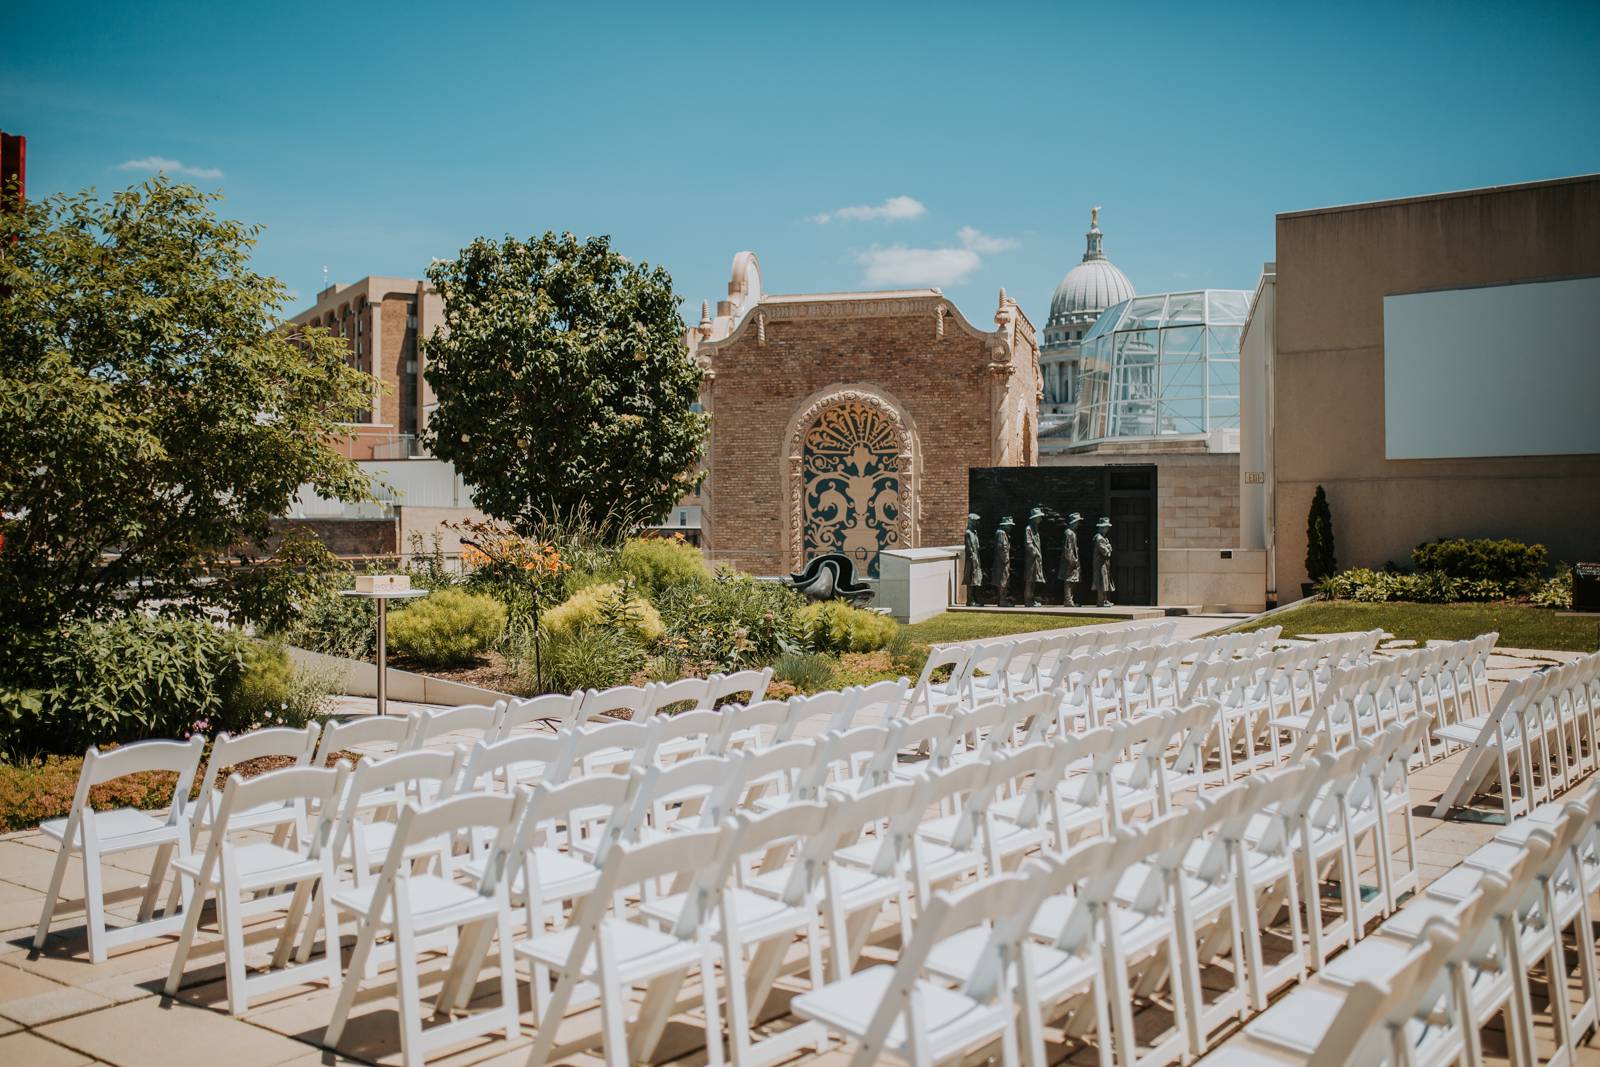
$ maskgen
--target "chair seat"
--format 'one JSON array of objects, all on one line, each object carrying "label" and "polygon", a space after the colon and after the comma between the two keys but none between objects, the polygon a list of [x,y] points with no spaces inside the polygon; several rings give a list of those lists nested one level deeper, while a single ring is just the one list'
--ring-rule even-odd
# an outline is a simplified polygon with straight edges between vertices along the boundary
[{"label": "chair seat", "polygon": [[[411,875],[407,880],[411,917],[418,932],[425,932],[494,916],[498,910],[495,901],[478,893],[474,888],[436,875]],[[332,902],[343,911],[363,916],[369,913],[376,884],[343,888],[332,894]],[[394,921],[393,896],[385,904],[379,921],[385,926],[392,926]]]},{"label": "chair seat", "polygon": [[[231,813],[229,820],[229,831],[282,825],[298,818],[299,812],[295,805],[282,803],[269,803]],[[221,793],[213,793],[209,804],[206,825],[214,825],[221,808]]]},{"label": "chair seat", "polygon": [[[1099,969],[1099,960],[1074,955],[1035,941],[1027,941],[1023,948],[1033,972],[1039,997],[1048,1002],[1056,1001],[1069,991],[1091,983]],[[972,927],[938,943],[930,952],[926,965],[931,972],[957,983],[964,983],[970,977],[988,939],[989,931],[982,927]]]},{"label": "chair seat", "polygon": [[[178,839],[178,828],[136,809],[121,808],[94,814],[94,825],[99,848],[102,853],[121,851],[174,841]],[[59,841],[64,839],[68,816],[42,821],[39,828],[42,833]]]},{"label": "chair seat", "polygon": [[[598,883],[600,870],[592,865],[567,853],[545,847],[537,847],[528,851],[535,867],[535,876],[539,884],[541,902],[548,903],[570,899],[588,892]],[[525,869],[519,865],[512,874],[511,893],[519,904],[525,891]],[[482,879],[486,862],[481,858],[468,861],[462,869],[474,879]]]},{"label": "chair seat", "polygon": [[[852,867],[837,865],[833,869],[834,881],[839,893],[841,906],[848,912],[882,903],[899,895],[905,887],[900,879],[876,875],[863,867]],[[746,888],[767,897],[780,898],[788,885],[792,871],[792,865],[759,873],[747,879]]]},{"label": "chair seat", "polygon": [[[1009,1002],[1000,1007],[984,1005],[970,997],[928,980],[917,980],[916,987],[929,1028],[927,1052],[933,1061],[944,1059],[979,1042],[990,1040],[1004,1030]],[[831,1029],[859,1039],[863,1037],[892,982],[894,969],[880,964],[793,999],[790,1010],[799,1017],[819,1022]],[[899,1053],[906,1049],[907,1036],[903,1018],[897,1018],[890,1028],[884,1043],[885,1049]]]},{"label": "chair seat", "polygon": [[[321,874],[320,863],[302,852],[263,841],[227,845],[240,878],[239,889],[246,890],[289,884]],[[175,861],[174,866],[185,874],[197,877],[203,862],[203,855],[194,855]],[[213,879],[221,877],[219,871],[213,871]]]},{"label": "chair seat", "polygon": [[[617,979],[627,986],[659,975],[681,970],[700,960],[701,948],[694,940],[687,941],[645,924],[609,917],[602,920],[599,936],[605,938]],[[570,926],[560,930],[524,941],[515,946],[516,954],[547,966],[558,972],[564,972],[579,932],[578,927]],[[593,979],[598,978],[596,947],[592,943],[579,966],[577,977]]]},{"label": "chair seat", "polygon": [[1245,1033],[1258,1040],[1310,1057],[1320,1046],[1344,1003],[1345,998],[1340,992],[1309,984],[1297,988],[1245,1027]]},{"label": "chair seat", "polygon": [[[793,933],[808,927],[815,915],[814,909],[786,905],[776,897],[741,888],[734,888],[725,892],[723,906],[725,910],[731,905],[738,927],[741,944],[748,944],[766,940],[779,935]],[[688,894],[679,893],[645,902],[640,908],[640,912],[669,926],[677,923]]]},{"label": "chair seat", "polygon": [[[1432,732],[1435,738],[1459,743],[1465,745],[1475,744],[1483,735],[1483,719],[1474,719],[1462,721],[1437,728]],[[1483,738],[1486,744],[1495,745],[1500,741],[1498,734]],[[1516,736],[1512,735],[1508,740],[1515,746]]]}]

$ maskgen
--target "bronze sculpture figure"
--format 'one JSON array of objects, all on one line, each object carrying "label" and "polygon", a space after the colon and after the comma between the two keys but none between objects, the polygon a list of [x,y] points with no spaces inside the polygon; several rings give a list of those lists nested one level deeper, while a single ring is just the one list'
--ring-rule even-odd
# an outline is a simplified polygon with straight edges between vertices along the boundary
[{"label": "bronze sculpture figure", "polygon": [[965,536],[965,550],[964,555],[965,581],[968,591],[968,605],[979,605],[982,599],[981,588],[984,582],[984,576],[982,568],[980,542],[977,525],[981,517],[975,513],[969,513]]},{"label": "bronze sculpture figure", "polygon": [[1102,517],[1098,522],[1093,542],[1094,558],[1093,588],[1097,596],[1097,606],[1113,606],[1107,594],[1115,590],[1111,569],[1112,547],[1106,533],[1112,525],[1108,517]]},{"label": "bronze sculpture figure", "polygon": [[995,605],[1002,607],[1011,606],[1008,594],[1011,566],[1010,530],[1015,526],[1013,518],[1005,515],[997,528],[992,558],[991,579],[995,589]]},{"label": "bronze sculpture figure", "polygon": [[1022,569],[1022,603],[1029,607],[1042,606],[1036,591],[1036,585],[1042,585],[1044,581],[1043,555],[1039,529],[1045,511],[1035,506],[1030,513],[1024,535],[1024,547]]},{"label": "bronze sculpture figure", "polygon": [[1078,527],[1082,521],[1082,514],[1072,511],[1067,518],[1059,577],[1063,580],[1063,606],[1076,607],[1074,587],[1081,579],[1080,547],[1078,541]]}]

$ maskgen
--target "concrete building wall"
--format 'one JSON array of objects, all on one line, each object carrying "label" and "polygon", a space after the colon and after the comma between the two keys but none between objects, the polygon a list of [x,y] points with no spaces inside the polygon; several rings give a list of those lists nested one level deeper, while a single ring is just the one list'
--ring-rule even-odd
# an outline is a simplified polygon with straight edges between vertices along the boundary
[{"label": "concrete building wall", "polygon": [[[1285,599],[1304,581],[1305,517],[1317,484],[1326,487],[1332,512],[1340,567],[1405,562],[1416,543],[1443,536],[1506,537],[1545,543],[1555,559],[1593,558],[1600,549],[1600,456],[1400,460],[1385,459],[1383,301],[1387,295],[1600,275],[1600,174],[1568,179],[1280,215],[1277,219],[1276,323],[1272,376],[1273,519],[1276,587]],[[1529,380],[1528,389],[1560,390],[1561,381]],[[1528,324],[1530,343],[1536,343],[1537,323]]]}]

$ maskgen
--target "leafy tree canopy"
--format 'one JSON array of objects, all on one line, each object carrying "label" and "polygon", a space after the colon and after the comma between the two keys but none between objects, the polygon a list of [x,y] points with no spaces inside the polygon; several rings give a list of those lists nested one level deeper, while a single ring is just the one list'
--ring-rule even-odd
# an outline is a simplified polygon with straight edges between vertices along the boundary
[{"label": "leafy tree canopy", "polygon": [[318,329],[294,338],[280,327],[283,285],[248,269],[257,228],[216,217],[211,195],[160,177],[102,200],[89,192],[32,203],[0,215],[0,565],[0,625],[38,633],[71,616],[102,615],[157,599],[230,602],[236,587],[225,567],[221,578],[197,584],[196,577],[238,545],[265,544],[271,516],[283,513],[305,482],[327,496],[356,501],[368,495],[366,478],[329,444],[343,422],[370,397],[373,379],[347,365],[345,342]]},{"label": "leafy tree canopy", "polygon": [[473,488],[476,506],[527,534],[547,523],[576,519],[599,525],[611,539],[663,518],[677,500],[699,483],[696,468],[710,420],[694,410],[701,374],[685,347],[670,276],[663,268],[629,262],[602,235],[580,243],[571,233],[529,239],[475,240],[455,260],[435,262],[427,274],[443,298],[445,327],[426,340],[427,380],[439,402],[428,425],[427,442],[433,454],[452,463]]}]

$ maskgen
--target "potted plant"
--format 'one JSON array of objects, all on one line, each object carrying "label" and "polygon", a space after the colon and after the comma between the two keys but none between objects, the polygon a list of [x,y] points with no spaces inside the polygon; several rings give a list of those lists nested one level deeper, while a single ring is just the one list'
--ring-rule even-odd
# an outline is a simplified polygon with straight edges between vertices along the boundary
[{"label": "potted plant", "polygon": [[1302,597],[1312,596],[1321,582],[1337,573],[1337,567],[1331,511],[1324,488],[1318,484],[1309,510],[1307,529],[1307,551],[1305,565],[1309,581],[1302,584]]}]

